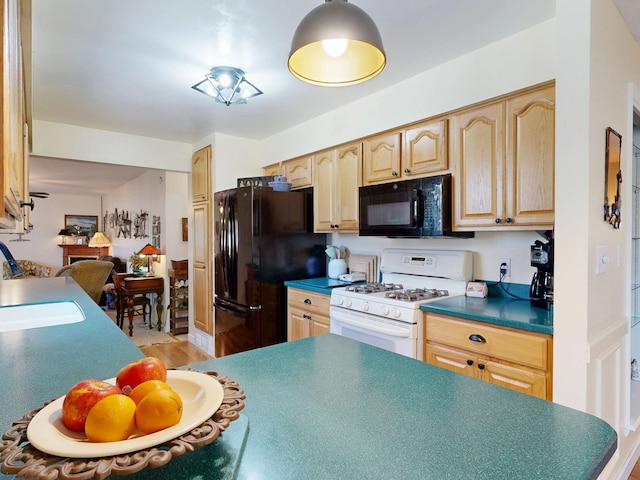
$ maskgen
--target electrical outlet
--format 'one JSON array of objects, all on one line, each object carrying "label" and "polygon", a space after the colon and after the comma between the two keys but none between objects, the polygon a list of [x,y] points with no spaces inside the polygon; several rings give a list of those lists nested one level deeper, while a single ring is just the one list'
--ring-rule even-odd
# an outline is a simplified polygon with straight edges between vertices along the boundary
[{"label": "electrical outlet", "polygon": [[502,279],[509,277],[510,277],[511,269],[511,260],[508,258],[500,258],[498,264],[499,262],[499,278]]}]

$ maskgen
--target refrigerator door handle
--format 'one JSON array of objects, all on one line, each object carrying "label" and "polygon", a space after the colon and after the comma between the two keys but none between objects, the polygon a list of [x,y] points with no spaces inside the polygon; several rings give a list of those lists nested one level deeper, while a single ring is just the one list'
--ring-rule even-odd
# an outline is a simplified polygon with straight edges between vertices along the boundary
[{"label": "refrigerator door handle", "polygon": [[244,305],[228,300],[216,297],[215,301],[215,305],[221,308],[229,308],[235,310],[239,310],[237,309],[243,310],[258,311],[262,309],[262,305]]}]

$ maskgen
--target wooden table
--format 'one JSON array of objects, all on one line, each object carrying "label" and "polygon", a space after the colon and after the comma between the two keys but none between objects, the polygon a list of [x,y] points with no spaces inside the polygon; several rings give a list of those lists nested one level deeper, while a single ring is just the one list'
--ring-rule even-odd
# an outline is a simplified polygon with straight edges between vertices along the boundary
[{"label": "wooden table", "polygon": [[[129,330],[130,337],[133,333],[134,302],[133,297],[136,295],[157,294],[156,303],[156,310],[158,319],[157,324],[158,331],[161,331],[161,322],[163,306],[162,305],[162,295],[164,288],[164,281],[163,277],[149,275],[151,276],[133,276],[124,278],[124,290],[123,294],[125,298],[125,303],[128,307]],[[151,313],[150,311],[149,321],[151,325]]]}]

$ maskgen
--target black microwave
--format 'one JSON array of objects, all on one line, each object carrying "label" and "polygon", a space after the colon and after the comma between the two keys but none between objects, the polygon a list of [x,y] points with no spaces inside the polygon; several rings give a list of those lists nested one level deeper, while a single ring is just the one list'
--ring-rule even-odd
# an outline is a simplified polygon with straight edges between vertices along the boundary
[{"label": "black microwave", "polygon": [[378,236],[412,238],[431,237],[447,237],[470,238],[474,236],[474,232],[452,232],[452,199],[451,174],[434,176],[363,187],[359,187],[359,236]]}]

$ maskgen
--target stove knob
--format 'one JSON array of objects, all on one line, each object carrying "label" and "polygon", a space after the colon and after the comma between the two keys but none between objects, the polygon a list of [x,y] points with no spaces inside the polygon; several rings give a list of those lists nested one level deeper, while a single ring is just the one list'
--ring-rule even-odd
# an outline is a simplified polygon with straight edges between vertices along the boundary
[{"label": "stove knob", "polygon": [[363,308],[364,311],[369,311],[369,307],[370,308],[368,303],[364,303]]},{"label": "stove knob", "polygon": [[383,306],[382,309],[382,314],[385,315],[385,316],[389,314],[389,310],[388,306]]},{"label": "stove knob", "polygon": [[343,303],[343,299],[344,298],[340,297],[335,298],[337,299],[337,303],[338,305],[342,305]]},{"label": "stove knob", "polygon": [[396,308],[395,310],[394,308],[393,315],[395,318],[399,318],[401,315],[401,314],[400,310]]},{"label": "stove knob", "polygon": [[349,299],[347,299],[346,304],[346,306],[350,308],[352,305],[352,301]]}]

